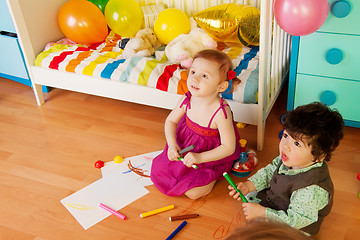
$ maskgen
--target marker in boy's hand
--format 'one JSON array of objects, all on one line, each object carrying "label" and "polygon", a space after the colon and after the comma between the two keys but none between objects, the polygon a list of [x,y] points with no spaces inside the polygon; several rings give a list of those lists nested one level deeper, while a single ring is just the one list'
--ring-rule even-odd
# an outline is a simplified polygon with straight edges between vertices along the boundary
[{"label": "marker in boy's hand", "polygon": [[[241,200],[240,193],[241,192],[236,191],[236,190],[233,186],[229,185],[228,188],[230,190],[229,195],[233,197],[235,199],[239,200],[239,201]],[[242,192],[245,195],[247,195],[249,192],[248,188],[246,186],[243,182],[241,182],[236,185],[238,190]]]},{"label": "marker in boy's hand", "polygon": [[[254,185],[251,181],[248,181],[244,182],[240,182],[236,185],[238,189],[239,190],[246,196],[247,194],[251,192],[256,191],[256,189]],[[233,198],[238,200],[238,201],[242,200],[240,196],[240,193],[236,191],[236,189],[230,185],[228,187],[229,191],[230,189],[229,195],[233,197]]]},{"label": "marker in boy's hand", "polygon": [[239,195],[241,199],[244,203],[247,203],[248,202],[241,190],[239,189],[238,188],[234,182],[232,180],[229,175],[225,172],[224,171],[223,175],[228,182],[232,188],[233,189],[237,192],[238,192]]}]

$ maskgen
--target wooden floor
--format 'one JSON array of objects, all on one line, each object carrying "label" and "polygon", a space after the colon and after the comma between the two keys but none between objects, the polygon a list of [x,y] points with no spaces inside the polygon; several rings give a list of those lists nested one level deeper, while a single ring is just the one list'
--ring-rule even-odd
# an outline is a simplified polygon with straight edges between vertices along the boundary
[{"label": "wooden floor", "polygon": [[[184,213],[198,213],[201,217],[188,220],[188,224],[174,239],[224,239],[227,234],[245,222],[239,202],[229,197],[225,180],[219,181],[212,192],[207,196],[195,201],[182,197],[169,197],[162,194],[153,186],[147,188],[151,192],[120,211],[129,218],[125,222],[112,215],[85,231],[59,201],[102,177],[99,169],[93,168],[96,160],[111,161],[117,154],[127,157],[160,150],[164,147],[165,142],[163,128],[163,123],[169,111],[145,106],[60,90],[54,90],[46,95],[47,102],[38,108],[31,88],[0,77],[0,239],[64,240],[101,239],[165,239],[181,222],[168,222],[168,216]],[[360,182],[355,178],[360,169],[360,129],[346,127],[345,136],[329,165],[335,186],[334,206],[330,215],[326,218],[316,239],[326,240],[337,239],[360,239]],[[281,129],[280,117],[286,108],[286,91],[283,91],[267,121],[265,149],[257,154],[260,161],[258,168],[270,162],[278,153],[278,134]],[[176,206],[175,210],[143,219],[139,219],[139,214],[154,209],[171,204]],[[248,147],[254,148],[256,143],[256,128],[252,125],[240,130],[241,137],[248,139]],[[237,182],[244,179],[232,177]]]}]

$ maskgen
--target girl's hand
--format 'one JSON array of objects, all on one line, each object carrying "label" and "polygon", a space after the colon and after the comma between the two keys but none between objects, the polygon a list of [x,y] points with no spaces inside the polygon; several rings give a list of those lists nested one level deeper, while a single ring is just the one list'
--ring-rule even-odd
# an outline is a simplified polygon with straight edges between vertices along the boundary
[{"label": "girl's hand", "polygon": [[201,162],[200,157],[200,153],[199,153],[190,152],[186,154],[184,158],[183,163],[188,167],[192,167],[193,164],[200,164]]},{"label": "girl's hand", "polygon": [[[241,182],[237,184],[237,187],[243,194],[245,197],[250,191],[250,187],[248,183],[249,181],[245,182]],[[239,200],[237,201],[241,201],[240,193],[236,192],[236,191],[230,184],[228,187],[229,191],[230,189],[229,195],[233,197],[233,198]]]},{"label": "girl's hand", "polygon": [[257,203],[244,203],[242,204],[243,208],[243,211],[247,220],[250,220],[258,217],[265,218],[266,210],[266,208]]},{"label": "girl's hand", "polygon": [[170,147],[169,145],[168,149],[167,154],[170,161],[179,161],[179,159],[178,159],[180,156],[178,152],[180,150],[179,146],[175,145],[177,146],[175,146]]}]

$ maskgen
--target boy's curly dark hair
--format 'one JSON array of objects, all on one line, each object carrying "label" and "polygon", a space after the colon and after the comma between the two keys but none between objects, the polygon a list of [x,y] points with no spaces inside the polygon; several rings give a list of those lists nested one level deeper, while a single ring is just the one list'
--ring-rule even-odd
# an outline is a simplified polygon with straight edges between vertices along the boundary
[{"label": "boy's curly dark hair", "polygon": [[312,154],[314,157],[314,161],[318,160],[322,158],[325,162],[330,160],[333,152],[339,144],[339,142],[343,137],[344,122],[342,117],[337,110],[332,110],[324,104],[319,102],[314,102],[309,104],[297,107],[296,109],[285,113],[283,117],[283,124],[284,128],[290,135],[293,139],[307,139],[309,144],[312,148]]}]

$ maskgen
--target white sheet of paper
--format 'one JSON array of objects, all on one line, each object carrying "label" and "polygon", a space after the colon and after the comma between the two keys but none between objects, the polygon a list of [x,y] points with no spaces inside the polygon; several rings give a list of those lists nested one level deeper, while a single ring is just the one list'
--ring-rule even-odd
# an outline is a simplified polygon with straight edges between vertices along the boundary
[{"label": "white sheet of paper", "polygon": [[114,163],[114,161],[106,162],[104,166],[101,169],[103,178],[107,178],[109,176],[120,175],[122,176],[131,175],[137,178],[135,180],[144,186],[148,186],[153,184],[149,177],[143,177],[130,170],[128,166],[129,160],[132,166],[139,169],[143,170],[144,174],[150,176],[151,172],[152,160],[163,151],[156,151],[154,152],[148,153],[127,158],[126,157],[122,163]]},{"label": "white sheet of paper", "polygon": [[[61,200],[61,202],[64,206],[75,218],[85,230],[89,228],[112,214],[98,206],[100,202],[117,211],[145,195],[149,192],[143,185],[138,183],[136,176],[129,174],[119,175],[107,176],[107,178],[103,178],[95,182],[67,197]],[[120,222],[122,221],[119,217]]]}]

